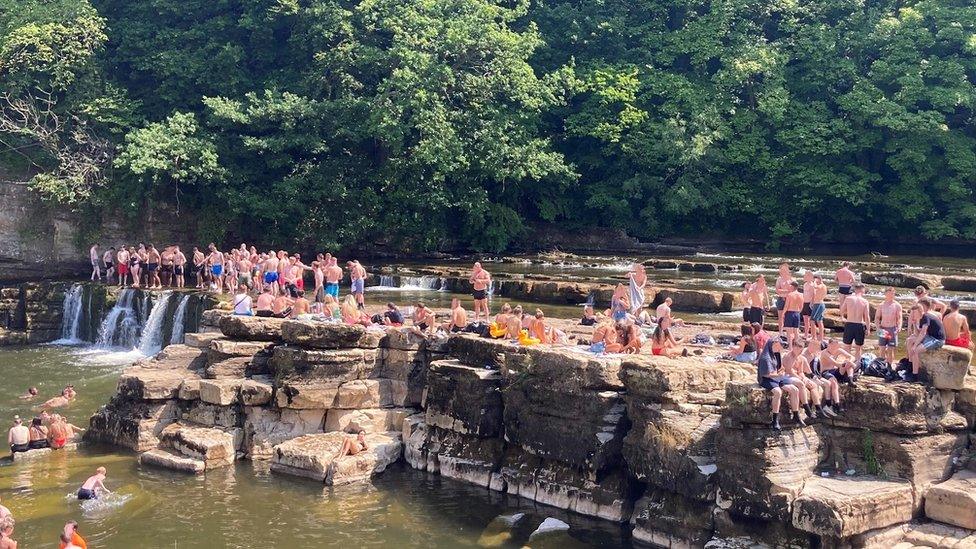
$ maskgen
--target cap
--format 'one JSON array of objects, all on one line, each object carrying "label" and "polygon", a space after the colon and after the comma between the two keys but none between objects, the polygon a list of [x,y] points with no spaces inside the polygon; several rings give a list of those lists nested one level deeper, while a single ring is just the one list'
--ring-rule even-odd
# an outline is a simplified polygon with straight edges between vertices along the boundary
[{"label": "cap", "polygon": [[14,422],[20,423],[22,421],[19,415],[15,415],[14,418]]}]

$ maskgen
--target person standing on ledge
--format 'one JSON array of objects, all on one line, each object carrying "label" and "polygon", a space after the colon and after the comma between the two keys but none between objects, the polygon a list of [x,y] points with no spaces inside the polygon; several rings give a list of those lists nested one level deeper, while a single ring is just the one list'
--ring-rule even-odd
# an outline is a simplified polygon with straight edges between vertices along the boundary
[{"label": "person standing on ledge", "polygon": [[779,267],[779,275],[776,281],[774,290],[776,295],[775,306],[777,310],[778,324],[778,332],[781,337],[785,334],[784,322],[786,299],[793,289],[791,285],[794,281],[788,262],[782,262]]},{"label": "person standing on ledge", "polygon": [[364,289],[365,279],[367,275],[366,271],[358,261],[348,261],[347,266],[350,272],[350,290],[355,298],[359,310],[365,310],[364,297]]},{"label": "person standing on ledge", "polygon": [[791,280],[789,284],[791,291],[785,295],[783,314],[783,327],[786,332],[787,338],[787,346],[791,351],[793,347],[793,341],[798,339],[799,335],[801,320],[801,313],[804,303],[804,298],[802,293],[796,280]]},{"label": "person standing on ledge", "polygon": [[839,305],[842,305],[847,297],[852,294],[852,287],[855,281],[855,273],[850,269],[851,263],[846,261],[842,263],[842,267],[835,272],[834,280],[838,283]]},{"label": "person standing on ledge", "polygon": [[101,256],[98,244],[93,244],[90,249],[90,260],[92,267],[92,271],[90,280],[97,282],[101,280],[101,270],[100,266]]},{"label": "person standing on ledge", "polygon": [[859,283],[853,286],[854,295],[848,296],[842,303],[839,311],[844,321],[843,343],[846,351],[850,354],[852,343],[854,348],[854,364],[856,368],[860,366],[860,360],[864,343],[866,337],[870,336],[870,305],[863,296],[864,292],[864,285]]},{"label": "person standing on ledge", "polygon": [[489,322],[489,315],[490,313],[487,298],[488,289],[491,283],[491,276],[489,272],[483,268],[480,262],[475,262],[473,266],[471,275],[469,281],[472,285],[472,296],[474,300],[474,322],[477,322],[483,312],[485,318],[485,322]]},{"label": "person standing on ledge", "polygon": [[115,272],[114,268],[115,252],[115,247],[111,247],[102,254],[102,261],[105,266],[105,283],[108,284],[112,283],[112,277]]},{"label": "person standing on ledge", "polygon": [[894,364],[895,350],[898,345],[898,335],[901,330],[903,309],[900,303],[895,300],[895,291],[893,287],[886,287],[884,300],[877,308],[875,315],[875,323],[877,327],[878,339],[878,345],[881,351],[882,358],[890,364]]},{"label": "person standing on ledge", "polygon": [[107,471],[105,467],[98,467],[95,474],[89,477],[78,491],[77,496],[79,500],[84,500],[97,499],[101,491],[109,495],[112,492],[106,488],[103,483],[107,476]]}]

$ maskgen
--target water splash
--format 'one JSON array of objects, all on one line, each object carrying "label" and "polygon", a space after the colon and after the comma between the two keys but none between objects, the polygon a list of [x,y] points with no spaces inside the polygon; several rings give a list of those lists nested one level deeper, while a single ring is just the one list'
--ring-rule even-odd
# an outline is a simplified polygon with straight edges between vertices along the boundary
[{"label": "water splash", "polygon": [[407,290],[417,290],[440,291],[444,286],[444,279],[440,277],[428,276],[423,276],[419,277],[401,277],[400,288]]},{"label": "water splash", "polygon": [[[136,299],[139,293],[137,289],[125,289],[119,294],[117,302],[102,322],[99,331],[97,345],[104,347],[119,347],[134,348],[139,339],[141,324],[139,312],[136,307],[140,305]],[[147,298],[142,301],[148,305],[149,298]]]},{"label": "water splash", "polygon": [[[170,301],[174,295],[171,291],[167,291],[154,303],[144,325],[138,347],[141,352],[148,356],[154,355],[162,349],[163,345],[163,328],[165,315]],[[147,298],[144,303],[148,302]]]}]

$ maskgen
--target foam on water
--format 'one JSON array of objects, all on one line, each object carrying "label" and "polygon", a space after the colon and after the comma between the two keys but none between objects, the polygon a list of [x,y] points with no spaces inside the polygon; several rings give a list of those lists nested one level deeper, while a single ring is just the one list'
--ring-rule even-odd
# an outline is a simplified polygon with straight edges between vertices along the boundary
[{"label": "foam on water", "polygon": [[82,362],[90,364],[103,365],[129,365],[148,356],[134,348],[130,350],[115,350],[102,347],[84,347],[72,353]]}]

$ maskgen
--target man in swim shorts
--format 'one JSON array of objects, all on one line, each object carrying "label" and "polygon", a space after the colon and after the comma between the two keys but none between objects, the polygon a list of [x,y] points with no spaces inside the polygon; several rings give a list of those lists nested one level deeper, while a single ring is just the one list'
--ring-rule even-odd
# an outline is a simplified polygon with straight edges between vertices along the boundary
[{"label": "man in swim shorts", "polygon": [[485,322],[488,322],[490,313],[487,298],[488,291],[491,281],[491,275],[482,266],[480,262],[475,262],[472,271],[469,281],[472,285],[472,296],[474,300],[474,321],[477,322],[482,314],[484,314]]},{"label": "man in swim shorts", "polygon": [[836,271],[834,279],[838,283],[839,303],[842,306],[847,296],[852,295],[852,287],[855,281],[855,273],[850,269],[851,263],[846,261],[842,263],[842,267]]},{"label": "man in swim shorts", "polygon": [[111,493],[104,485],[103,483],[107,476],[107,470],[103,467],[98,467],[95,474],[89,477],[78,491],[77,496],[79,500],[84,500],[97,499],[100,492]]},{"label": "man in swim shorts", "polygon": [[803,305],[803,295],[799,290],[799,285],[796,280],[792,280],[788,283],[791,290],[784,298],[783,321],[783,326],[787,336],[787,347],[792,349],[793,341],[798,339],[801,320],[801,312]]},{"label": "man in swim shorts", "polygon": [[786,296],[793,290],[791,284],[794,280],[790,271],[788,262],[782,262],[779,267],[779,275],[776,281],[774,290],[776,295],[775,306],[777,310],[779,335],[783,336],[785,332],[784,320],[785,312]]},{"label": "man in swim shorts", "polygon": [[825,302],[825,298],[828,292],[828,288],[824,283],[820,275],[815,275],[813,283],[813,296],[810,307],[811,310],[810,319],[814,329],[814,338],[822,341],[825,337],[825,329],[823,321],[826,308]]},{"label": "man in swim shorts", "polygon": [[971,334],[967,319],[959,310],[960,305],[959,301],[954,299],[949,303],[949,312],[942,318],[946,334],[946,345],[964,348],[971,348]]},{"label": "man in swim shorts", "polygon": [[187,261],[185,254],[181,250],[179,246],[175,246],[173,254],[173,269],[175,280],[176,288],[185,288],[185,268]]},{"label": "man in swim shorts", "polygon": [[105,266],[105,283],[108,284],[112,282],[111,279],[115,272],[114,267],[114,262],[116,250],[114,247],[110,247],[102,256],[102,260]]},{"label": "man in swim shorts", "polygon": [[366,271],[358,261],[348,261],[347,266],[350,272],[350,291],[356,299],[357,305],[360,310],[365,310],[364,299],[364,287]]},{"label": "man in swim shorts", "polygon": [[224,258],[223,253],[218,250],[213,242],[209,246],[210,254],[208,257],[208,262],[210,266],[213,282],[212,286],[215,286],[215,290],[219,293],[223,293],[224,280],[223,276],[224,266]]},{"label": "man in swim shorts", "polygon": [[14,425],[8,430],[8,444],[12,454],[18,452],[24,452],[28,451],[29,447],[30,434],[29,429],[25,426],[19,416],[14,416]]},{"label": "man in swim shorts", "polygon": [[877,308],[875,316],[875,323],[878,328],[878,344],[882,358],[890,364],[894,364],[895,350],[898,345],[898,335],[901,329],[903,312],[901,304],[895,300],[895,291],[893,287],[887,287],[884,293],[885,297],[883,301]]},{"label": "man in swim shorts", "polygon": [[152,243],[147,246],[147,262],[146,266],[147,272],[147,282],[149,289],[161,288],[162,285],[159,273],[159,269],[161,260],[161,255],[158,250],[156,250]]},{"label": "man in swim shorts", "polygon": [[326,254],[326,258],[327,266],[325,270],[325,293],[338,300],[339,294],[339,283],[343,275],[342,268],[338,266],[337,259]]},{"label": "man in swim shorts", "polygon": [[843,341],[846,351],[850,354],[852,343],[854,348],[854,364],[859,365],[865,338],[870,336],[870,305],[863,296],[865,289],[863,284],[858,283],[853,286],[854,293],[846,298],[842,303],[839,311],[845,322],[844,326]]},{"label": "man in swim shorts", "polygon": [[201,290],[204,286],[204,274],[206,263],[206,257],[198,247],[194,246],[192,257],[194,273],[196,278],[196,287]]}]

